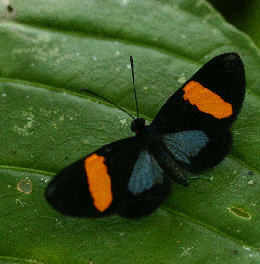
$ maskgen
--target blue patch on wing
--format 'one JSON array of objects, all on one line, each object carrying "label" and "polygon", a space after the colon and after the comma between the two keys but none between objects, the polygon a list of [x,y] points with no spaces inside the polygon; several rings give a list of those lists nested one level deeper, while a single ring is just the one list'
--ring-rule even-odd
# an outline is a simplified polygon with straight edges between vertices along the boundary
[{"label": "blue patch on wing", "polygon": [[128,184],[128,190],[131,192],[135,195],[151,188],[155,183],[162,182],[162,177],[163,171],[154,158],[150,154],[148,151],[141,151],[134,167]]},{"label": "blue patch on wing", "polygon": [[168,149],[175,158],[180,161],[190,164],[189,156],[190,157],[192,157],[197,155],[201,149],[205,147],[209,141],[209,139],[206,134],[202,131],[198,130],[190,130],[188,131],[178,132],[176,133],[168,134],[163,137],[163,141]]}]

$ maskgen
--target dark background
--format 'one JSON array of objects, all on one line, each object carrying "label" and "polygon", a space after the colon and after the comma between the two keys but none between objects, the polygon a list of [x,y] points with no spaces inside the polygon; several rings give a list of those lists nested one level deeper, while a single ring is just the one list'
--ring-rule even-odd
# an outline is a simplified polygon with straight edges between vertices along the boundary
[{"label": "dark background", "polygon": [[260,47],[260,32],[259,28],[260,24],[260,0],[209,0],[214,7],[224,16],[226,20],[232,24],[240,30],[243,31],[250,36],[258,47]]}]

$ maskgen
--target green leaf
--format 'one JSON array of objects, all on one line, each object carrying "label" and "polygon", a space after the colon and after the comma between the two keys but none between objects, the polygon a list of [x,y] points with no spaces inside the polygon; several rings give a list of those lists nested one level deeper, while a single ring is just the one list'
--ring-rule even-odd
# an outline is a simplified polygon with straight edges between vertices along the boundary
[{"label": "green leaf", "polygon": [[[230,25],[204,0],[148,1],[114,0],[101,1],[93,0],[86,1],[38,0],[23,1],[15,0],[11,2],[1,0],[0,5],[0,107],[1,113],[0,164],[0,263],[147,263],[151,264],[194,263],[260,263],[259,205],[260,131],[259,127],[260,111],[259,51],[248,37]],[[60,169],[105,144],[132,135],[129,127],[131,120],[127,115],[114,107],[88,94],[82,94],[78,88],[86,88],[109,99],[135,114],[135,104],[129,67],[129,54],[134,57],[138,100],[141,114],[150,121],[170,95],[211,57],[229,51],[235,51],[240,54],[245,64],[247,83],[247,91],[244,106],[233,128],[234,145],[230,154],[221,164],[196,178],[191,178],[189,189],[173,183],[173,192],[161,208],[152,215],[140,220],[123,219],[115,215],[101,219],[74,219],[60,215],[47,205],[43,195],[47,183]]]}]

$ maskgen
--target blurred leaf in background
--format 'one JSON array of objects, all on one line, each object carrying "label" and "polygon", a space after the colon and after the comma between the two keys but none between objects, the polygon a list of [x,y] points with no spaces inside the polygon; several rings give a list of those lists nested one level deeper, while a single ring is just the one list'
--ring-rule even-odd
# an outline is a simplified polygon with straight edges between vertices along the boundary
[{"label": "blurred leaf in background", "polygon": [[238,0],[240,1],[234,0],[210,0],[214,7],[219,10],[222,15],[232,24],[252,37],[255,43],[260,47],[260,26],[259,28],[260,22],[260,0]]},{"label": "blurred leaf in background", "polygon": [[[123,0],[89,1],[43,0],[0,0],[0,130],[0,263],[90,263],[99,264],[130,263],[155,264],[192,263],[260,263],[260,241],[259,180],[260,108],[259,51],[250,38],[225,21],[217,11],[204,0],[157,0],[143,1]],[[169,97],[195,72],[212,57],[228,51],[238,52],[244,61],[247,81],[246,97],[241,113],[232,128],[234,144],[230,154],[221,164],[195,178],[191,178],[189,189],[173,183],[173,192],[161,208],[152,215],[140,220],[123,219],[116,215],[102,219],[74,219],[60,215],[48,206],[43,196],[47,184],[60,169],[107,143],[132,135],[129,126],[132,119],[114,107],[86,93],[82,94],[79,89],[86,88],[109,99],[135,114],[135,106],[129,61],[129,55],[133,55],[135,62],[135,73],[140,115],[150,121]]]}]

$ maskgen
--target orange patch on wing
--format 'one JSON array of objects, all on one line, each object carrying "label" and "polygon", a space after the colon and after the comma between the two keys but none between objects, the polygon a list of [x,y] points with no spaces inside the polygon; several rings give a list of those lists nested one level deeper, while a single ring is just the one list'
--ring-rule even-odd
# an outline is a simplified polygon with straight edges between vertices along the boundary
[{"label": "orange patch on wing", "polygon": [[221,97],[210,90],[206,88],[199,83],[195,81],[190,81],[183,89],[185,93],[183,97],[185,98],[183,99],[189,101],[192,105],[196,105],[199,110],[205,113],[207,113],[213,116],[218,119],[220,119],[228,117],[232,115],[233,111],[232,106],[231,104],[224,101]]},{"label": "orange patch on wing", "polygon": [[105,160],[106,159],[102,156],[98,156],[97,154],[92,154],[92,155],[86,158],[84,162],[89,186],[89,190],[94,202],[94,206],[101,212],[105,211],[110,205],[112,201],[111,179],[108,173],[107,167],[104,162]]}]

